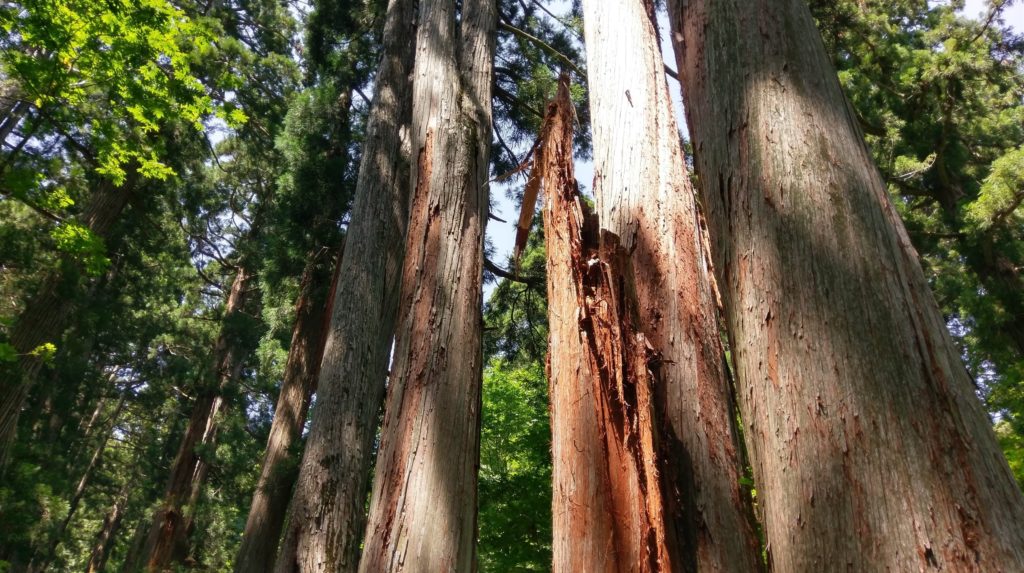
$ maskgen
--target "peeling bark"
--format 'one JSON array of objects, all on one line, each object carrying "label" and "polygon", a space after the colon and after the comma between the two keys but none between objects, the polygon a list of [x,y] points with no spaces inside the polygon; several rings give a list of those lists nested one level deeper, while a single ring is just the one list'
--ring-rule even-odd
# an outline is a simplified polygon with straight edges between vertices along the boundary
[{"label": "peeling bark", "polygon": [[364,551],[359,570],[364,573],[411,571],[475,571],[476,505],[482,365],[481,289],[484,228],[487,216],[487,181],[491,135],[491,96],[497,15],[495,0],[462,3],[462,13],[457,17],[455,0],[421,0],[413,88],[412,148],[419,158],[413,174],[413,197],[402,287],[401,312],[377,464]]},{"label": "peeling bark", "polygon": [[277,573],[355,572],[365,525],[365,506],[378,417],[383,400],[386,372],[396,316],[408,216],[409,176],[407,131],[412,99],[409,78],[412,67],[415,0],[390,0],[383,35],[383,59],[377,75],[375,96],[371,107],[352,213],[339,273],[343,277],[334,290],[332,316],[320,376],[317,402],[289,512],[289,522],[275,566]]},{"label": "peeling bark", "polygon": [[[224,392],[239,378],[246,357],[251,349],[240,348],[237,340],[222,328],[213,351],[213,365],[216,383],[210,388],[201,389],[194,403],[189,423],[172,467],[163,502],[155,513],[144,551],[147,571],[168,571],[174,562],[185,560],[188,555],[188,535],[192,525],[192,516],[209,468],[209,461],[201,457],[200,450],[212,450],[216,442],[219,420],[225,405]],[[225,306],[225,318],[244,311],[255,292],[255,276],[240,264]]]},{"label": "peeling bark", "polygon": [[619,236],[636,270],[638,326],[656,350],[654,397],[660,432],[662,474],[680,555],[674,566],[678,571],[757,571],[763,568],[749,494],[740,483],[743,468],[732,392],[725,371],[714,290],[714,277],[703,245],[695,196],[688,177],[655,29],[652,3],[639,0],[585,0],[584,5],[587,63],[594,152],[594,191],[602,229]]},{"label": "peeling bark", "polygon": [[665,509],[658,469],[657,433],[653,403],[654,375],[648,367],[655,354],[637,325],[637,310],[630,258],[613,234],[602,233],[599,241],[597,218],[581,204],[573,173],[572,158],[573,114],[568,89],[568,78],[563,76],[555,102],[549,105],[531,179],[543,180],[545,237],[548,274],[549,350],[548,363],[551,403],[553,463],[554,572],[672,571],[676,550]]},{"label": "peeling bark", "polygon": [[669,0],[670,18],[698,169],[737,368],[739,400],[765,523],[770,564],[777,571],[864,570],[921,571],[1024,571],[1024,502],[933,298],[904,227],[894,209],[803,0]]}]

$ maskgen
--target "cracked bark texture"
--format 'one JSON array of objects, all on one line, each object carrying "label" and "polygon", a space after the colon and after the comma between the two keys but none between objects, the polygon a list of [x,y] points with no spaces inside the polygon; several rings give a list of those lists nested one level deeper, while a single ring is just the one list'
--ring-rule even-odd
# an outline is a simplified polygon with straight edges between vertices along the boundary
[{"label": "cracked bark texture", "polygon": [[686,171],[677,124],[668,91],[651,6],[641,0],[585,0],[584,7],[588,76],[594,151],[594,189],[601,228],[619,237],[636,270],[639,326],[657,352],[655,402],[660,431],[662,476],[680,554],[673,566],[677,571],[757,571],[763,569],[749,493],[740,484],[743,462],[735,419],[735,405],[725,367],[719,331],[713,272],[702,241],[694,193]]},{"label": "cracked bark texture", "polygon": [[365,507],[378,416],[384,396],[387,365],[396,318],[408,216],[409,180],[407,129],[411,107],[410,75],[412,68],[416,5],[414,0],[390,0],[386,14],[381,61],[362,154],[355,198],[339,273],[344,277],[334,288],[332,316],[319,381],[317,402],[289,512],[289,522],[275,566],[276,573],[354,572],[357,568],[365,524]]},{"label": "cracked bark texture", "polygon": [[573,173],[573,115],[566,76],[562,76],[556,101],[548,106],[541,142],[536,153],[531,180],[543,181],[549,324],[548,374],[551,402],[553,470],[553,572],[671,571],[678,552],[666,514],[658,468],[657,433],[653,402],[654,377],[648,367],[655,354],[637,326],[637,308],[629,256],[611,234],[598,238],[597,217],[582,206]]},{"label": "cracked bark texture", "polygon": [[338,278],[338,257],[324,256],[311,253],[306,264],[296,305],[296,316],[287,360],[259,478],[256,486],[234,569],[235,573],[269,573],[273,568],[289,501],[297,475],[298,462],[293,451],[299,440],[312,396],[317,386],[331,312],[330,294],[334,292]]},{"label": "cracked bark texture", "polygon": [[455,0],[421,0],[413,84],[412,149],[417,159],[412,178],[413,193],[397,335],[363,554],[359,570],[366,573],[409,571],[475,571],[476,505],[482,365],[481,333],[481,290],[484,226],[487,214],[487,184],[491,138],[491,97],[497,16],[495,0],[464,2],[457,16]]},{"label": "cracked bark texture", "polygon": [[699,174],[737,369],[739,399],[765,524],[770,565],[777,571],[862,570],[925,571],[1021,571],[1024,567],[1024,503],[919,266],[918,259],[864,142],[803,0],[670,0],[670,18]]},{"label": "cracked bark texture", "polygon": [[220,421],[225,405],[225,392],[240,376],[245,360],[253,348],[244,348],[227,325],[233,318],[246,311],[248,306],[257,296],[255,276],[243,265],[239,265],[226,303],[222,328],[214,346],[212,364],[214,385],[198,390],[187,427],[171,469],[163,501],[155,512],[145,546],[146,571],[165,571],[171,569],[174,563],[183,561],[188,555],[188,536],[192,527],[192,520],[210,465],[203,452],[213,452]]}]

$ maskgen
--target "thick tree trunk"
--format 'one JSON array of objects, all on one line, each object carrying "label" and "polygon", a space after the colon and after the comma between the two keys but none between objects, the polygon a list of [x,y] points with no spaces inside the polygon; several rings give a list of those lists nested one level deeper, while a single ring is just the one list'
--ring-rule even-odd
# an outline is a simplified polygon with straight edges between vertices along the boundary
[{"label": "thick tree trunk", "polygon": [[387,366],[395,322],[408,216],[409,179],[407,126],[412,103],[409,77],[412,67],[415,0],[390,0],[384,28],[383,55],[363,149],[354,205],[346,238],[346,252],[339,272],[345,279],[339,281],[333,295],[334,305],[319,381],[318,398],[289,513],[289,521],[275,568],[280,573],[355,572],[365,524],[365,505],[378,417],[383,398]]},{"label": "thick tree trunk", "polygon": [[[163,502],[155,513],[144,551],[147,569],[151,571],[164,571],[170,569],[172,564],[187,557],[187,538],[195,505],[209,468],[209,462],[200,455],[201,450],[211,450],[215,443],[220,416],[225,405],[224,392],[239,376],[250,349],[239,347],[238,340],[223,327],[213,350],[213,378],[217,382],[211,387],[201,389],[194,404],[189,422],[172,467]],[[240,264],[225,306],[225,324],[234,314],[244,312],[255,292],[254,275],[244,266]]]},{"label": "thick tree trunk", "polygon": [[[73,306],[73,297],[70,292],[77,286],[78,273],[59,270],[51,273],[43,282],[38,293],[27,302],[11,333],[10,343],[20,355],[16,365],[0,366],[0,470],[5,466],[15,436],[19,415],[43,365],[43,360],[30,353],[43,344],[58,342],[66,326],[68,316]],[[101,181],[91,196],[89,203],[79,218],[80,222],[99,238],[107,239],[126,205],[137,176],[133,171],[123,186],[115,186],[107,180]],[[71,260],[62,260],[61,266],[72,265]]]},{"label": "thick tree trunk", "polygon": [[466,1],[457,17],[455,0],[421,0],[413,92],[412,148],[419,159],[413,173],[413,190],[407,256],[403,271],[401,324],[398,331],[364,549],[359,571],[366,573],[409,571],[475,571],[476,503],[482,364],[481,286],[491,131],[491,95],[497,12],[494,0]]},{"label": "thick tree trunk", "polygon": [[[338,273],[331,282],[330,264],[324,264],[313,255],[306,266],[296,307],[296,315],[288,358],[271,428],[260,476],[255,490],[234,570],[238,573],[269,573],[273,568],[281,533],[298,468],[293,450],[301,434],[312,395],[316,390],[331,312],[329,298],[337,286]],[[340,260],[340,256],[334,259],[336,268]]]},{"label": "thick tree trunk", "polygon": [[640,0],[584,1],[586,42],[594,151],[594,190],[602,228],[617,236],[632,256],[639,307],[639,329],[647,336],[657,353],[655,399],[661,430],[663,476],[681,555],[673,567],[680,571],[756,571],[763,568],[750,499],[741,484],[742,460],[731,390],[724,368],[712,274],[701,239],[695,198],[686,171],[678,130],[664,74],[664,65],[649,4]]},{"label": "thick tree trunk", "polygon": [[129,498],[132,485],[129,481],[121,489],[115,498],[113,505],[103,520],[100,530],[96,535],[89,561],[86,567],[86,573],[98,573],[103,571],[119,530]]},{"label": "thick tree trunk", "polygon": [[572,129],[574,116],[568,90],[568,78],[563,76],[555,102],[549,106],[532,179],[543,178],[549,325],[548,377],[550,382],[553,462],[554,572],[674,571],[678,554],[671,516],[667,515],[658,466],[657,436],[653,400],[654,377],[649,367],[654,353],[637,326],[637,302],[629,255],[612,235],[604,234],[599,242],[597,216],[583,210],[573,175]]},{"label": "thick tree trunk", "polygon": [[903,227],[893,208],[803,0],[670,0],[671,18],[699,174],[723,292],[737,371],[741,410],[763,510],[771,565],[777,571],[872,570],[1018,571],[1024,569],[1024,503],[939,313]]}]

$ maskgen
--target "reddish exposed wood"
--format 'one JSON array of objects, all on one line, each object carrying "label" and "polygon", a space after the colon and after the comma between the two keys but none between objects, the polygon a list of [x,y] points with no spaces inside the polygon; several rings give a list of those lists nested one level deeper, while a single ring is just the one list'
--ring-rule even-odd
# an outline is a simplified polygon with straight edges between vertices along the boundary
[{"label": "reddish exposed wood", "polygon": [[695,155],[737,370],[738,395],[764,519],[771,567],[779,571],[1023,571],[1024,563],[1024,503],[932,295],[904,227],[891,203],[804,0],[669,0],[670,19]]},{"label": "reddish exposed wood", "polygon": [[563,76],[556,101],[549,106],[532,176],[542,181],[546,200],[544,218],[548,272],[549,345],[548,370],[550,384],[553,451],[554,572],[673,571],[674,535],[669,532],[659,474],[653,400],[654,375],[648,367],[655,354],[637,325],[636,303],[630,258],[614,236],[605,232],[598,240],[596,216],[582,206],[572,171],[572,111],[567,78]]},{"label": "reddish exposed wood", "polygon": [[665,488],[682,555],[676,567],[686,571],[759,571],[763,566],[750,498],[740,482],[743,468],[731,386],[726,376],[714,292],[714,278],[700,240],[699,218],[694,193],[689,181],[652,15],[653,3],[640,0],[587,0],[583,1],[595,175],[593,187],[602,228],[618,235],[631,255],[638,301],[638,325],[657,351],[655,401],[660,427]]}]

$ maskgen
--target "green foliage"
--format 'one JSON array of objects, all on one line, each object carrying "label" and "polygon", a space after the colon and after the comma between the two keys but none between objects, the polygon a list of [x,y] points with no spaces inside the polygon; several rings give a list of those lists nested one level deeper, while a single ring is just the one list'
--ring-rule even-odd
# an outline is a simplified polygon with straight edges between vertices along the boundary
[{"label": "green foliage", "polygon": [[213,37],[206,30],[187,17],[183,11],[165,0],[144,0],[140,3],[126,0],[22,0],[0,8],[0,26],[4,31],[2,67],[17,84],[20,97],[59,122],[73,125],[75,130],[88,135],[96,151],[96,170],[120,185],[126,178],[125,166],[133,160],[144,164],[143,176],[166,177],[172,170],[160,162],[150,137],[166,119],[176,118],[201,128],[203,118],[214,112],[214,103],[191,69],[192,52],[211,54]]},{"label": "green foliage", "polygon": [[103,273],[111,263],[106,254],[106,247],[104,241],[84,226],[74,221],[67,221],[53,228],[50,234],[55,242],[56,250],[70,255],[81,262],[87,273],[92,276],[97,276]]},{"label": "green foliage", "polygon": [[544,571],[549,570],[551,557],[551,490],[550,429],[547,407],[548,398],[546,377],[541,361],[517,368],[497,359],[489,363],[484,374],[479,485],[480,497],[479,519],[480,529],[479,549],[481,570],[489,572]]}]

